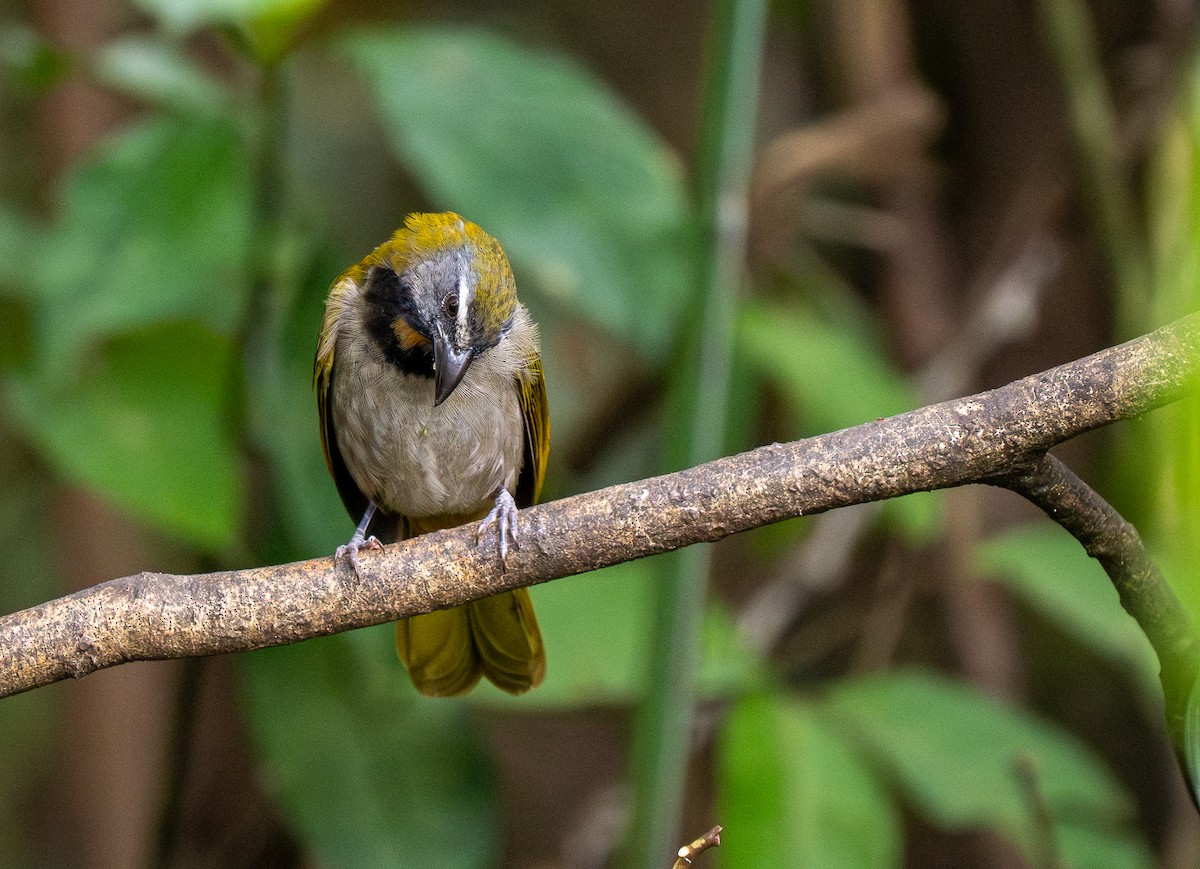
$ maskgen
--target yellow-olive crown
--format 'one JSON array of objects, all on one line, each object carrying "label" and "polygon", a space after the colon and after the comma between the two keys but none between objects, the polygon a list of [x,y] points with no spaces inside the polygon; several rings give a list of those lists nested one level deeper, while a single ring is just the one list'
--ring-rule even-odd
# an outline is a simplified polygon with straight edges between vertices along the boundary
[{"label": "yellow-olive crown", "polygon": [[499,243],[479,226],[452,212],[432,214],[410,214],[394,235],[344,276],[365,288],[367,298],[391,319],[400,318],[421,338],[430,339],[439,328],[461,350],[483,350],[496,344],[510,325],[517,305],[515,281],[508,259]]}]

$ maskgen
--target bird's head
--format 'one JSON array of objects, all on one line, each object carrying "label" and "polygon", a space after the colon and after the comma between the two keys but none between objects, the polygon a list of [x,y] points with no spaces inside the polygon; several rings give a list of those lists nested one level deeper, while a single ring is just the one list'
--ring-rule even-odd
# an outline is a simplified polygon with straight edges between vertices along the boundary
[{"label": "bird's head", "polygon": [[435,406],[447,400],[461,381],[473,359],[500,342],[512,324],[517,305],[515,282],[507,257],[498,242],[476,225],[453,213],[408,215],[404,226],[364,262],[363,289],[369,312],[369,328],[389,360],[410,372],[434,377]]}]

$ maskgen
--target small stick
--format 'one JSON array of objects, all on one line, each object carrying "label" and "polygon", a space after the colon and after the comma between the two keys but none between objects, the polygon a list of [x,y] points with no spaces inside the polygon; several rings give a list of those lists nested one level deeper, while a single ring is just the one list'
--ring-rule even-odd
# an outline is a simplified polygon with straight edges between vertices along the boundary
[{"label": "small stick", "polygon": [[681,847],[677,853],[677,858],[671,869],[686,869],[692,865],[693,859],[710,848],[719,846],[722,827],[718,824],[702,836]]}]

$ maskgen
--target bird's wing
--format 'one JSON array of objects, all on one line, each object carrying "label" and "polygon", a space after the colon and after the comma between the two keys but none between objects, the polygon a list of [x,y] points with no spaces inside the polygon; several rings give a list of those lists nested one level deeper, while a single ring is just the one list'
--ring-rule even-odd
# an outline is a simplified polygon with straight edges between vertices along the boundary
[{"label": "bird's wing", "polygon": [[321,441],[326,464],[348,513],[356,523],[361,519],[366,509],[368,501],[352,478],[338,447],[333,415],[331,390],[335,369],[335,352],[340,325],[347,306],[357,292],[359,276],[354,269],[340,277],[331,290],[327,301],[319,335],[317,351],[314,362],[314,382],[317,393]]},{"label": "bird's wing", "polygon": [[535,356],[516,383],[525,428],[524,445],[524,460],[514,495],[517,505],[523,507],[537,503],[540,496],[549,454],[550,436],[550,422],[544,376],[540,356]]}]

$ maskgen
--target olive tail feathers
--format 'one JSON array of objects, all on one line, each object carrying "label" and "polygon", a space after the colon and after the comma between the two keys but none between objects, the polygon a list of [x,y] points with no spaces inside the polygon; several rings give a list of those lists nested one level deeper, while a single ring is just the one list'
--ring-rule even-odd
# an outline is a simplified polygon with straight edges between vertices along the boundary
[{"label": "olive tail feathers", "polygon": [[528,590],[521,588],[450,609],[412,617],[396,624],[397,650],[419,692],[429,696],[456,696],[468,692],[483,675],[507,693],[520,694],[540,684],[544,676],[546,663],[542,640]]}]

